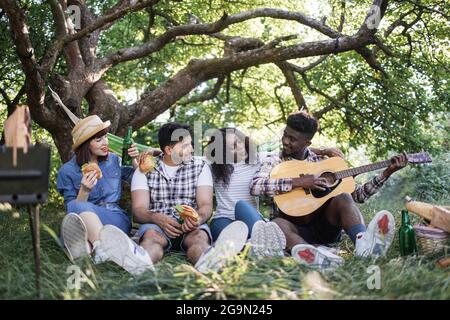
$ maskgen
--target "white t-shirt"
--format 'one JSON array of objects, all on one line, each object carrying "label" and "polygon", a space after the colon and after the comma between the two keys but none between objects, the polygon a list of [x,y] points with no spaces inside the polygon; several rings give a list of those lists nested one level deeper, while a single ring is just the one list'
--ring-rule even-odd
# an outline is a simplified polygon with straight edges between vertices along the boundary
[{"label": "white t-shirt", "polygon": [[[133,175],[131,186],[131,191],[140,190],[149,190],[148,183],[146,175],[142,173],[139,169],[136,169]],[[201,172],[199,176],[197,186],[213,186],[213,181],[211,171],[209,165],[205,164],[203,167]],[[162,162],[162,168],[164,172],[169,178],[173,178],[180,166],[169,166]]]}]

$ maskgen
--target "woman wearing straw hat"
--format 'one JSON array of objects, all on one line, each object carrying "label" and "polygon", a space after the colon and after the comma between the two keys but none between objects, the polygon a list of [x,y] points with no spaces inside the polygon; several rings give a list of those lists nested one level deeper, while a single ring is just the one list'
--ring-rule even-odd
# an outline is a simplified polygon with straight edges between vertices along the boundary
[{"label": "woman wearing straw hat", "polygon": [[[121,180],[131,181],[132,176],[137,165],[138,150],[134,144],[128,151],[129,155],[133,158],[133,167],[121,166],[121,158],[113,153],[109,152],[107,135],[110,121],[103,122],[96,114],[78,121],[72,131],[74,156],[60,168],[57,178],[57,189],[64,198],[68,213],[64,218],[62,224],[62,237],[71,261],[93,254],[94,263],[99,263],[109,260],[114,261],[132,274],[138,274],[154,266],[146,252],[127,236],[131,227],[131,222],[129,216],[118,204],[121,197]],[[101,175],[94,170],[83,174],[82,166],[88,163],[96,163],[101,171]]]}]

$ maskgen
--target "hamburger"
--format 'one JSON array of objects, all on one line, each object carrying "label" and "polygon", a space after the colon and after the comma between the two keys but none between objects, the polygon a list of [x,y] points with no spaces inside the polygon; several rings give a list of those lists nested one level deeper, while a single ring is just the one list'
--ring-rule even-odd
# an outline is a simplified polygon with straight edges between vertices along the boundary
[{"label": "hamburger", "polygon": [[156,163],[153,156],[149,153],[144,153],[146,154],[143,154],[139,161],[139,169],[142,173],[146,174],[149,172],[153,171],[156,165]]},{"label": "hamburger", "polygon": [[174,208],[178,213],[180,217],[180,223],[183,223],[185,219],[189,217],[190,218],[194,220],[198,223],[200,220],[200,218],[196,210],[191,207],[187,205],[176,205]]},{"label": "hamburger", "polygon": [[92,171],[95,171],[97,175],[97,179],[103,178],[102,177],[102,173],[97,163],[93,162],[88,162],[81,167],[81,169],[83,176]]}]

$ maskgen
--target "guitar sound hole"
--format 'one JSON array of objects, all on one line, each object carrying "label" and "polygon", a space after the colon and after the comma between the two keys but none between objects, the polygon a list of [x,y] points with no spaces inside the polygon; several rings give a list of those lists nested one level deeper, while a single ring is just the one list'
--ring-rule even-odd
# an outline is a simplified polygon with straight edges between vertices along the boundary
[{"label": "guitar sound hole", "polygon": [[339,184],[340,184],[342,180],[336,180],[335,177],[334,173],[329,172],[325,172],[320,175],[321,178],[325,178],[327,181],[327,186],[325,190],[324,191],[320,190],[311,190],[311,194],[316,198],[321,198],[326,196],[336,189]]},{"label": "guitar sound hole", "polygon": [[325,178],[327,182],[327,186],[331,188],[332,187],[334,187],[338,181],[336,181],[334,173],[330,172],[325,172],[320,175],[321,178]]}]

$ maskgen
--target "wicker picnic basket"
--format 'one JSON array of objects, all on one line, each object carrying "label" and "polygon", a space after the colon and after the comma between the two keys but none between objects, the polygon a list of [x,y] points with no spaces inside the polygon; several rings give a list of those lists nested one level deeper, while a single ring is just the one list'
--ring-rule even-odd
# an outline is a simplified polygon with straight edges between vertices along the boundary
[{"label": "wicker picnic basket", "polygon": [[432,255],[448,249],[448,242],[450,238],[450,234],[438,228],[426,226],[422,224],[414,225],[416,237],[419,253],[426,255]]}]

